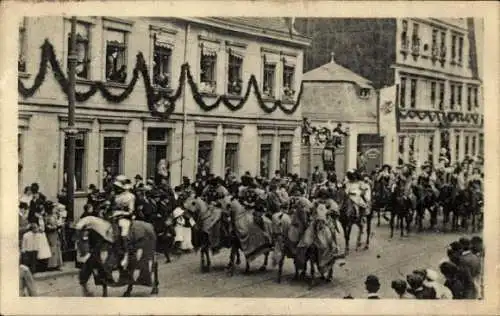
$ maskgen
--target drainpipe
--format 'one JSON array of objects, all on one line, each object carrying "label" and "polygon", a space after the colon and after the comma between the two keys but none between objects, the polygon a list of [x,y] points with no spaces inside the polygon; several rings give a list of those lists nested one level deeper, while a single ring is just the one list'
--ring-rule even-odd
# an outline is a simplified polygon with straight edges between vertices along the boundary
[{"label": "drainpipe", "polygon": [[[183,98],[182,106],[183,110],[183,122],[182,127],[181,148],[181,181],[184,174],[183,166],[184,158],[184,140],[186,135],[185,134],[185,127],[187,122],[186,99],[187,86],[186,84],[184,85]],[[187,63],[187,54],[188,40],[188,36],[190,28],[190,26],[189,22],[186,22],[185,34],[184,53],[184,60],[183,64]]]}]

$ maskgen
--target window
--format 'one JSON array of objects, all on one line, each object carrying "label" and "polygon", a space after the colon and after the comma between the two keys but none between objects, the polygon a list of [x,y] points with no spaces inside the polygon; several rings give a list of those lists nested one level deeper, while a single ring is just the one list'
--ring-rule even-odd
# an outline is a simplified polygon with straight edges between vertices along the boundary
[{"label": "window", "polygon": [[408,33],[407,35],[408,27],[408,23],[405,19],[404,21],[403,19],[402,24],[401,42],[403,50],[407,50],[408,48]]},{"label": "window", "polygon": [[400,107],[403,108],[405,107],[406,101],[406,77],[401,77],[400,97]]},{"label": "window", "polygon": [[157,42],[156,33],[154,38],[153,67],[153,83],[156,87],[163,88],[169,88],[171,83],[171,68],[172,48],[168,45],[158,41]]},{"label": "window", "polygon": [[457,36],[456,35],[452,35],[452,47],[451,58],[452,64],[455,62],[456,56],[457,51],[456,53]]},{"label": "window", "polygon": [[434,153],[434,136],[432,135],[429,136],[428,149],[428,156],[427,158],[428,162],[433,163]]},{"label": "window", "polygon": [[269,178],[270,174],[271,154],[271,148],[272,148],[271,144],[261,144],[260,147],[260,176],[264,178]]},{"label": "window", "polygon": [[281,142],[280,145],[280,166],[279,168],[282,175],[287,175],[290,169],[290,153],[291,143],[289,142]]},{"label": "window", "polygon": [[404,164],[404,156],[405,138],[407,137],[403,136],[399,136],[398,141],[398,150],[399,156],[398,161],[398,165],[400,165]]},{"label": "window", "polygon": [[413,22],[412,44],[412,50],[413,54],[418,54],[419,52],[420,47],[419,28],[419,24]]},{"label": "window", "polygon": [[[459,151],[460,147],[460,137],[461,136],[457,135],[455,137],[455,161],[457,161],[457,163],[460,159]],[[455,131],[455,133],[458,133],[458,131]]]},{"label": "window", "polygon": [[432,56],[435,60],[438,57],[439,53],[438,42],[437,44],[438,31],[437,29],[433,29],[432,34],[432,45],[431,50]]},{"label": "window", "polygon": [[484,158],[484,134],[479,134],[479,155],[483,156]]},{"label": "window", "polygon": [[436,98],[436,82],[431,82],[431,92],[430,97],[431,107],[434,108],[435,108]]},{"label": "window", "polygon": [[229,94],[234,95],[241,95],[243,86],[242,76],[242,72],[243,58],[232,53],[229,54],[228,69],[228,83],[227,90]]},{"label": "window", "polygon": [[411,79],[411,83],[410,100],[410,107],[412,108],[416,108],[416,96],[417,84],[417,80],[415,79]]},{"label": "window", "polygon": [[458,51],[458,61],[459,65],[462,65],[463,59],[463,51],[464,39],[461,35],[459,38]]},{"label": "window", "polygon": [[26,33],[26,18],[23,18],[23,19],[19,27],[19,31],[18,56],[18,71],[21,72],[26,72],[26,52],[27,48]]},{"label": "window", "polygon": [[468,88],[467,86],[467,111],[471,111],[472,109],[472,98],[473,88],[469,86]]},{"label": "window", "polygon": [[122,173],[122,137],[104,137],[103,163],[104,170],[109,174],[114,176],[118,175]]},{"label": "window", "polygon": [[465,136],[465,143],[464,152],[466,156],[471,154],[470,153],[469,151],[470,149],[469,144],[470,138],[469,136]]},{"label": "window", "polygon": [[477,155],[476,154],[476,136],[472,136],[471,139],[472,137],[471,143],[472,141],[471,146],[471,156]]},{"label": "window", "polygon": [[[86,135],[83,131],[75,135],[75,166],[74,173],[75,191],[82,191],[85,186],[85,180],[86,146]],[[67,135],[65,135],[64,150],[64,164],[63,169],[64,173],[63,178],[63,187],[67,187],[67,174],[69,154],[68,148],[69,142]]]},{"label": "window", "polygon": [[225,164],[225,168],[230,168],[232,172],[237,173],[238,171],[238,150],[239,144],[237,143],[226,143],[225,150],[225,158],[224,162]]},{"label": "window", "polygon": [[291,100],[293,100],[294,94],[295,96],[294,83],[295,67],[287,65],[284,65],[283,72],[283,93],[284,99]]},{"label": "window", "polygon": [[416,162],[416,141],[416,137],[414,136],[409,136],[409,162]]},{"label": "window", "polygon": [[276,64],[264,63],[263,80],[263,92],[265,97],[270,98],[274,98],[275,82],[275,80]]},{"label": "window", "polygon": [[216,72],[217,58],[217,54],[216,50],[212,49],[208,49],[205,45],[202,45],[202,52],[200,60],[200,90],[205,93],[216,93]]},{"label": "window", "polygon": [[[90,65],[91,60],[90,57],[90,49],[89,45],[90,35],[90,25],[86,23],[81,22],[77,22],[76,29],[76,52],[77,60],[75,72],[76,78],[89,79]],[[71,32],[68,35],[68,70],[69,68],[69,56],[72,50],[71,43]]]},{"label": "window", "polygon": [[478,89],[476,86],[474,89],[474,104],[477,109],[479,107],[478,96]]},{"label": "window", "polygon": [[440,83],[439,86],[439,110],[444,110],[445,91],[445,85],[444,83]]},{"label": "window", "polygon": [[106,36],[106,80],[111,82],[124,83],[126,82],[127,74],[127,59],[126,32],[112,29],[107,29],[105,34]]},{"label": "window", "polygon": [[462,86],[463,85],[459,84],[456,86],[457,92],[457,106],[460,111],[462,107]]},{"label": "window", "polygon": [[147,133],[147,143],[146,172],[148,178],[155,178],[157,172],[157,166],[161,159],[167,159],[168,139],[168,130],[161,128],[148,128]]},{"label": "window", "polygon": [[450,109],[453,110],[454,110],[455,106],[455,85],[451,84],[450,85]]},{"label": "window", "polygon": [[444,64],[446,56],[446,32],[442,30],[441,35],[440,53],[440,56],[441,66],[444,67]]},{"label": "window", "polygon": [[212,149],[212,141],[199,141],[198,146],[198,158],[197,171],[198,175],[205,176],[207,176],[211,171]]},{"label": "window", "polygon": [[360,91],[360,97],[365,99],[368,98],[369,98],[370,94],[370,89],[366,88],[361,88]]}]

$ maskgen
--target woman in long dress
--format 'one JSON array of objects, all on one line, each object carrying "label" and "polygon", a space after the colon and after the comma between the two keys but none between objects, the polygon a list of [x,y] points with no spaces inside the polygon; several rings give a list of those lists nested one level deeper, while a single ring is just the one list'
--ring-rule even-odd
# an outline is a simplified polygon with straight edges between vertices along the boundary
[{"label": "woman in long dress", "polygon": [[63,265],[61,246],[61,242],[59,234],[60,224],[56,215],[53,208],[49,208],[47,211],[45,232],[47,237],[48,243],[50,248],[51,256],[48,260],[47,267],[49,269],[58,269]]}]

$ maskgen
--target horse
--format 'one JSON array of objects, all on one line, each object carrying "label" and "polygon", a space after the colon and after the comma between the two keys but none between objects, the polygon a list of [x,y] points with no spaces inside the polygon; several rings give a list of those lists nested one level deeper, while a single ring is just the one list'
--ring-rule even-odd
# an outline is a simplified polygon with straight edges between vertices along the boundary
[{"label": "horse", "polygon": [[400,232],[400,236],[403,237],[404,235],[404,224],[406,224],[406,230],[407,236],[410,232],[410,228],[412,220],[413,214],[412,212],[413,208],[412,200],[405,194],[404,183],[397,183],[394,187],[388,206],[391,214],[390,221],[390,238],[393,238],[394,232],[394,222],[396,219],[399,224]]},{"label": "horse", "polygon": [[136,219],[144,221],[152,224],[157,237],[156,251],[164,254],[167,263],[171,263],[170,253],[174,245],[175,235],[175,231],[171,217],[171,212],[169,212],[170,207],[165,204],[166,201],[161,201],[159,197],[151,197],[144,196],[137,199],[137,209],[136,211],[137,215]]},{"label": "horse", "polygon": [[354,225],[358,226],[358,235],[356,241],[356,251],[358,251],[361,246],[361,237],[363,233],[364,227],[363,219],[367,219],[367,234],[366,238],[365,249],[369,248],[371,229],[371,222],[372,216],[371,212],[366,214],[361,214],[360,210],[356,210],[356,206],[349,196],[345,189],[340,188],[335,192],[334,199],[339,206],[340,213],[339,220],[343,228],[346,248],[346,254],[350,253],[349,252],[350,246],[350,235],[352,230],[352,226]]},{"label": "horse", "polygon": [[229,211],[231,223],[231,228],[234,232],[236,237],[234,240],[231,250],[229,267],[230,275],[234,275],[234,260],[240,248],[243,252],[246,260],[246,266],[245,273],[248,274],[250,270],[250,262],[260,255],[264,255],[264,261],[258,271],[265,271],[267,268],[269,254],[273,247],[272,236],[272,224],[270,219],[262,215],[263,223],[263,229],[256,224],[254,220],[254,215],[251,209],[246,208],[235,198],[227,196],[220,201],[223,209]]},{"label": "horse", "polygon": [[385,212],[387,209],[387,205],[389,200],[391,196],[390,184],[384,179],[374,180],[374,189],[372,195],[373,202],[372,205],[372,213],[377,213],[377,226],[379,227],[381,223],[381,212],[386,220],[390,220],[386,217]]},{"label": "horse", "polygon": [[79,281],[85,296],[93,296],[92,292],[88,290],[87,285],[89,278],[93,274],[96,285],[101,285],[103,289],[103,297],[107,297],[107,286],[118,287],[127,285],[127,289],[122,296],[126,297],[130,296],[134,285],[139,285],[152,287],[151,295],[159,294],[158,267],[155,254],[156,236],[152,225],[142,221],[132,221],[129,234],[130,242],[129,264],[126,268],[119,267],[120,258],[124,250],[119,247],[117,241],[119,237],[119,229],[117,225],[95,216],[88,216],[79,220],[75,225],[77,250],[82,265],[79,275]]},{"label": "horse", "polygon": [[[235,236],[230,230],[230,224],[227,219],[228,214],[223,214],[223,210],[220,205],[215,206],[211,205],[207,205],[205,201],[199,197],[188,197],[184,202],[184,208],[192,214],[196,223],[193,229],[193,243],[195,247],[200,249],[200,264],[202,272],[209,272],[211,267],[210,250],[215,254],[222,248],[231,248],[236,241]],[[240,261],[239,251],[237,253],[237,259],[236,264],[239,265]]]},{"label": "horse", "polygon": [[437,223],[438,211],[439,207],[436,194],[433,189],[427,186],[420,184],[416,186],[415,194],[417,199],[416,208],[416,222],[418,226],[418,230],[421,231],[423,230],[423,220],[425,216],[425,211],[428,210],[431,216],[430,223],[430,228],[433,229]]},{"label": "horse", "polygon": [[[288,214],[281,211],[272,215],[274,248],[273,257],[273,265],[278,265],[277,283],[281,283],[282,271],[285,258],[291,258],[294,260],[295,272],[294,280],[299,280],[299,271],[302,270],[301,277],[304,277],[306,269],[300,269],[296,259],[297,251],[297,246],[309,224],[310,211],[312,207],[312,203],[307,199],[303,197],[292,197],[292,201]],[[307,253],[304,261],[308,262]]]},{"label": "horse", "polygon": [[[295,259],[296,271],[296,275],[298,269],[303,268],[305,273],[308,260],[310,264],[310,287],[314,287],[317,283],[315,276],[315,267],[317,267],[322,279],[327,282],[331,282],[333,277],[333,266],[336,260],[340,258],[344,258],[345,254],[340,253],[338,246],[336,235],[337,228],[336,221],[329,216],[330,211],[326,204],[320,203],[315,204],[315,215],[310,222],[297,247],[297,254]],[[325,277],[325,272],[328,275]]]}]

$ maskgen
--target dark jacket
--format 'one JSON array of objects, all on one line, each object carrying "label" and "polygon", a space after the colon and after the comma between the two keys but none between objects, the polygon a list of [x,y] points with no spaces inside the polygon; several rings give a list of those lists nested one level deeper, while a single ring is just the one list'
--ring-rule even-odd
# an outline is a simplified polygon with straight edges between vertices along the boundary
[{"label": "dark jacket", "polygon": [[464,299],[465,297],[465,289],[463,284],[459,279],[455,278],[449,278],[451,279],[447,279],[444,285],[450,289],[453,295],[453,299]]},{"label": "dark jacket", "polygon": [[478,277],[480,275],[481,271],[481,263],[479,257],[475,255],[471,252],[470,251],[465,253],[460,257],[460,265],[461,265],[469,269],[472,278]]},{"label": "dark jacket", "polygon": [[425,286],[424,285],[419,288],[415,290],[410,290],[409,292],[414,295],[416,299],[435,299],[438,297],[434,288]]}]

